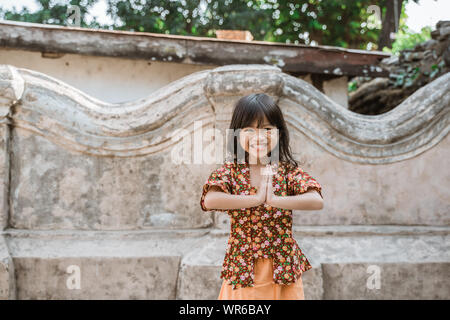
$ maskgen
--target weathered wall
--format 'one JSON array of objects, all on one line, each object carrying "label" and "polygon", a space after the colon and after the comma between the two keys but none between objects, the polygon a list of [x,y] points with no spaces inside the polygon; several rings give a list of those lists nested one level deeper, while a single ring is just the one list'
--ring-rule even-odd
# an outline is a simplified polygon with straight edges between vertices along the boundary
[{"label": "weathered wall", "polygon": [[323,86],[323,93],[336,103],[348,109],[348,76],[343,76],[337,78],[326,81],[324,81]]},{"label": "weathered wall", "polygon": [[[208,129],[217,129],[216,142],[228,126],[234,102],[244,95],[254,92],[265,92],[276,99],[283,111],[291,133],[292,149],[303,168],[322,184],[325,206],[322,211],[295,211],[295,235],[315,269],[305,274],[305,293],[308,299],[338,298],[389,298],[414,296],[423,289],[422,296],[442,298],[450,297],[450,287],[445,279],[449,267],[448,232],[450,205],[449,172],[445,170],[449,153],[449,131],[450,74],[446,74],[418,91],[391,112],[374,117],[354,114],[331,100],[307,82],[284,74],[278,68],[258,65],[234,65],[198,72],[173,82],[146,99],[120,104],[102,102],[54,78],[37,72],[8,65],[0,65],[0,227],[4,230],[0,235],[0,298],[38,299],[117,298],[156,299],[214,298],[220,285],[218,274],[224,253],[228,226],[226,215],[201,211],[198,203],[202,185],[211,171],[221,163],[206,162],[210,149]],[[386,291],[375,293],[364,289],[364,273],[369,263],[387,267],[383,284]],[[67,267],[74,264],[82,269],[82,292],[71,291],[66,287]],[[416,280],[442,285],[435,292],[432,285],[417,286]],[[346,283],[358,283],[360,287],[342,291]],[[175,163],[184,150],[187,163]],[[405,281],[401,291],[395,292],[399,280]],[[381,225],[398,225],[399,229],[392,230]],[[353,271],[344,275],[343,267]]]},{"label": "weathered wall", "polygon": [[[205,177],[217,164],[203,165],[204,160],[194,157],[202,154],[197,138],[204,136],[203,147],[207,146],[206,130],[215,127],[223,132],[228,126],[234,101],[243,95],[255,91],[267,92],[277,99],[288,123],[292,137],[292,150],[303,165],[323,186],[325,209],[320,212],[302,212],[295,221],[300,225],[350,225],[354,224],[449,225],[449,173],[436,174],[436,168],[444,168],[449,157],[448,136],[449,75],[445,75],[413,96],[391,113],[373,117],[357,115],[340,107],[306,82],[279,72],[278,68],[226,67],[196,73],[173,83],[157,95],[136,104],[112,105],[95,100],[53,78],[28,70],[2,66],[3,84],[24,83],[24,90],[10,110],[10,131],[4,130],[4,141],[9,141],[10,151],[4,143],[4,186],[10,179],[8,196],[3,198],[3,221],[9,220],[9,227],[24,229],[136,229],[158,227],[197,228],[211,226],[212,220],[208,213],[200,213],[198,205],[199,189],[191,186],[202,184]],[[182,152],[182,147],[186,147],[188,163],[176,164],[174,154]],[[176,141],[171,137],[180,129],[184,129],[190,139]],[[8,110],[9,95],[5,95],[4,109]],[[6,218],[8,203],[12,205]]]},{"label": "weathered wall", "polygon": [[[111,103],[118,103],[143,99],[165,86],[181,78],[203,70],[211,70],[219,66],[212,64],[191,64],[166,61],[162,62],[151,59],[131,59],[115,57],[106,57],[76,54],[47,54],[17,49],[0,48],[0,64],[7,64],[22,68],[33,70],[56,78],[99,100]],[[347,86],[347,76],[337,76],[332,80],[323,79],[323,93],[339,104],[346,108],[348,107]],[[311,83],[310,78],[306,76],[304,80]]]},{"label": "weathered wall", "polygon": [[199,71],[212,69],[217,66],[187,64],[171,62],[164,62],[140,59],[141,60],[112,57],[89,56],[77,54],[45,55],[40,52],[35,52],[17,49],[0,48],[0,64],[7,64],[22,68],[29,69],[57,78],[91,96],[105,102],[118,103],[146,98],[154,92],[168,84],[183,77]]}]

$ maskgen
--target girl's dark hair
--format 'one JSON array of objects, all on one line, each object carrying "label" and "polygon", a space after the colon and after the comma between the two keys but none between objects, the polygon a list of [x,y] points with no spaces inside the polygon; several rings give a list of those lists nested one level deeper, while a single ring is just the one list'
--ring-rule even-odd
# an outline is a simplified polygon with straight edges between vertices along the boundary
[{"label": "girl's dark hair", "polygon": [[[277,144],[273,150],[278,151],[279,162],[289,166],[297,167],[298,163],[293,157],[291,153],[289,134],[282,112],[276,102],[269,96],[263,93],[255,93],[243,97],[238,100],[234,108],[232,117],[229,129],[231,129],[228,136],[227,156],[228,160],[235,163],[239,160],[241,164],[243,159],[238,159],[238,149],[241,149],[239,153],[241,155],[245,152],[245,162],[249,164],[249,155],[247,151],[243,150],[238,140],[240,129],[250,126],[256,118],[258,129],[264,123],[264,114],[272,126],[276,126],[279,134]],[[272,156],[270,151],[267,156]]]}]

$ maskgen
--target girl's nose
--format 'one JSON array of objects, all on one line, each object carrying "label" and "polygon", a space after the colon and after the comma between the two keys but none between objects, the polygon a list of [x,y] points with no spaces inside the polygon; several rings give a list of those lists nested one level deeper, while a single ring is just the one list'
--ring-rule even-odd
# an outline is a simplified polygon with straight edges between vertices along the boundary
[{"label": "girl's nose", "polygon": [[257,133],[257,136],[260,141],[267,141],[267,131],[264,129],[259,129]]},{"label": "girl's nose", "polygon": [[265,137],[265,133],[260,133],[258,132],[256,136],[252,139],[253,142],[257,142],[259,144],[263,144],[267,143],[267,140],[268,142],[266,135]]}]

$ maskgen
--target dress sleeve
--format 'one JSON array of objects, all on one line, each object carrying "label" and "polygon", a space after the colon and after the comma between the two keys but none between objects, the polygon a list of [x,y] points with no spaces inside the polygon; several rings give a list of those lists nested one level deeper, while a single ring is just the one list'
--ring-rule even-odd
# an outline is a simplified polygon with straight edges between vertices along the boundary
[{"label": "dress sleeve", "polygon": [[222,190],[222,191],[232,195],[231,180],[231,174],[230,169],[225,166],[222,166],[212,172],[206,181],[202,188],[202,196],[201,194],[200,204],[203,211],[228,211],[228,209],[209,209],[205,207],[204,200],[207,193],[212,186],[219,186]]},{"label": "dress sleeve", "polygon": [[291,172],[289,180],[289,190],[291,195],[296,195],[304,193],[310,189],[314,189],[317,190],[323,200],[322,187],[319,182],[302,169],[298,167]]}]

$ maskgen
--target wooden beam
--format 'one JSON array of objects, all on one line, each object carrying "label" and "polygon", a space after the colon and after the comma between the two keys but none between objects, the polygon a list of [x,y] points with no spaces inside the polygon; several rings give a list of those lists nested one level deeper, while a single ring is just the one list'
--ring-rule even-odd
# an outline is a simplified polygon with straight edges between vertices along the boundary
[{"label": "wooden beam", "polygon": [[384,77],[388,75],[387,71],[377,65],[380,60],[391,55],[382,52],[358,50],[327,46],[310,46],[258,41],[228,40],[214,38],[171,35],[153,33],[81,28],[31,23],[8,21],[2,20],[0,24],[0,47],[42,52],[48,54],[57,54],[66,53],[86,55],[114,57],[194,64],[217,65],[242,64],[261,64],[276,65],[284,71],[294,74],[302,74],[306,73],[319,74],[358,76],[373,76]]}]

